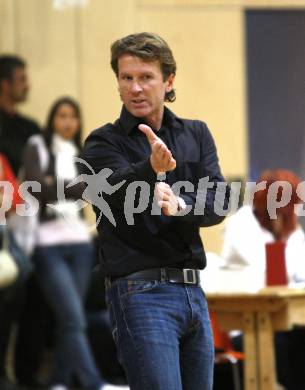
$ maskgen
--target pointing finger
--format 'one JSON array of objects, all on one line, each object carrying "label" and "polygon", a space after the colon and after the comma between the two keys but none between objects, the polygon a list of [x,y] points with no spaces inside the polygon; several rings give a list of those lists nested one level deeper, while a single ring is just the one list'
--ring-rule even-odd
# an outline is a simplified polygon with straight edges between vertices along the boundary
[{"label": "pointing finger", "polygon": [[158,140],[160,140],[159,139],[150,127],[144,124],[140,124],[138,127],[140,131],[142,131],[146,136],[150,144],[152,144]]}]

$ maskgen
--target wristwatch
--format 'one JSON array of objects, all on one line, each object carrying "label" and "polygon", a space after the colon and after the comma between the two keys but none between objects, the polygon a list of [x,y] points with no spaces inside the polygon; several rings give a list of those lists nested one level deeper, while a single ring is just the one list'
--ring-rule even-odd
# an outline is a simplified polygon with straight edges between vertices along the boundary
[{"label": "wristwatch", "polygon": [[177,197],[178,206],[177,209],[178,213],[185,210],[186,208],[187,207],[185,202],[183,198],[179,197]]}]

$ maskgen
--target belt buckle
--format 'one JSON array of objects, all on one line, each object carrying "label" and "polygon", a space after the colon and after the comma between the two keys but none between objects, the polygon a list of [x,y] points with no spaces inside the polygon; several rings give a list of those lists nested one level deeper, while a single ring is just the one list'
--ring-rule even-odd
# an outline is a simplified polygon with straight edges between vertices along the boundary
[{"label": "belt buckle", "polygon": [[[197,284],[196,271],[195,269],[183,269],[183,273],[184,283],[189,284]],[[189,277],[189,276],[191,276],[191,281]]]}]

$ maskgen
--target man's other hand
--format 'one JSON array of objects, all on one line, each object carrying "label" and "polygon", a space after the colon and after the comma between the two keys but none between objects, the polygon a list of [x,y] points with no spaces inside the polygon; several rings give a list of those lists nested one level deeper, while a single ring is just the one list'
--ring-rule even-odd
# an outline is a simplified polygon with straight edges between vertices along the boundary
[{"label": "man's other hand", "polygon": [[177,215],[179,206],[177,197],[173,192],[171,188],[167,183],[163,182],[158,182],[155,187],[155,197],[159,206],[160,207],[161,207],[164,214],[164,215],[169,216],[173,216]]}]

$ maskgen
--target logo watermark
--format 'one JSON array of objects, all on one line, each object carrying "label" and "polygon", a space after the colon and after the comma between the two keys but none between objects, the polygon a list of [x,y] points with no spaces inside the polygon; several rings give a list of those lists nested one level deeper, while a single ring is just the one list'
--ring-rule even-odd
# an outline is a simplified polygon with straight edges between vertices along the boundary
[{"label": "logo watermark", "polygon": [[[83,165],[87,173],[83,173],[67,183],[58,179],[56,184],[57,188],[57,200],[53,203],[49,203],[45,206],[62,218],[73,224],[72,216],[84,209],[88,204],[92,205],[96,214],[96,226],[100,223],[102,218],[106,218],[114,227],[117,223],[115,215],[124,215],[127,225],[135,225],[135,215],[145,213],[154,216],[163,214],[158,204],[155,188],[160,182],[166,180],[166,174],[159,175],[154,186],[145,181],[121,179],[117,173],[106,167],[96,174],[93,169],[85,160],[75,157],[75,163]],[[203,216],[213,213],[221,217],[235,212],[241,206],[240,201],[242,186],[242,182],[213,182],[208,176],[199,179],[197,184],[187,181],[178,181],[171,185],[171,191],[177,197],[181,196],[185,200],[186,208],[178,214],[177,218],[190,214],[197,216]],[[41,193],[42,187],[40,183],[35,181],[24,181],[19,185],[18,192],[22,202],[16,206],[16,214],[20,216],[37,216],[40,211],[39,201],[34,195]],[[277,219],[277,210],[289,204],[293,193],[293,189],[290,183],[285,181],[277,181],[268,186],[267,197],[267,209],[270,219]],[[0,181],[0,201],[2,197],[0,212],[0,225],[6,224],[6,215],[13,205],[14,190],[13,185],[7,181]],[[254,194],[259,191],[267,189],[267,181],[257,183],[247,181],[244,185],[244,204],[253,205]],[[66,198],[66,190],[79,184],[83,185],[82,197],[74,200]],[[300,182],[296,190],[297,194],[301,201],[305,201],[305,182]],[[297,216],[305,216],[305,211],[301,204],[294,204],[294,211]],[[73,213],[66,211],[73,208]]]}]

